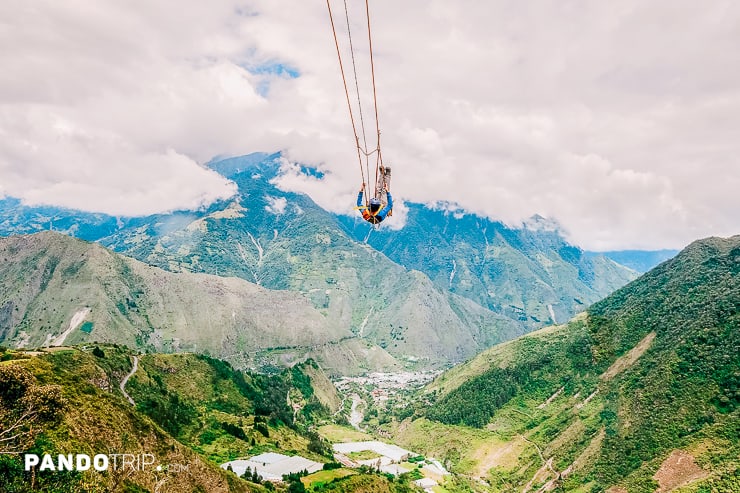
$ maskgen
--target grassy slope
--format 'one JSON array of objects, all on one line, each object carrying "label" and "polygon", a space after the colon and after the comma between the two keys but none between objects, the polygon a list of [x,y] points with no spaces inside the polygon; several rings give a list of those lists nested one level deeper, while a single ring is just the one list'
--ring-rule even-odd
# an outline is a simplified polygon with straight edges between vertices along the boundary
[{"label": "grassy slope", "polygon": [[[157,350],[207,350],[216,355],[234,359],[237,353],[258,348],[301,345],[306,347],[338,340],[349,335],[331,323],[298,294],[270,291],[242,280],[198,274],[174,274],[113,253],[97,245],[49,232],[26,237],[13,237],[0,240],[0,255],[10,260],[1,264],[0,276],[3,280],[0,299],[7,300],[7,315],[1,320],[6,339],[18,343],[26,333],[27,346],[40,346],[66,329],[74,313],[87,308],[91,310],[85,319],[93,323],[90,335],[76,329],[66,339],[66,344],[93,340],[114,342]],[[273,309],[277,304],[282,308],[278,313]]]},{"label": "grassy slope", "polygon": [[202,351],[228,360],[239,367],[253,367],[294,364],[312,355],[335,373],[401,368],[398,362],[383,349],[356,338],[312,306],[310,301],[298,293],[268,290],[237,278],[225,278],[203,274],[171,273],[116,254],[97,245],[50,232],[0,239],[0,325],[0,340],[6,344],[30,347],[48,345],[65,330],[76,312],[90,309],[84,319],[88,333],[76,327],[66,338],[65,343],[74,344],[89,341],[117,343],[153,351]]},{"label": "grassy slope", "polygon": [[[357,245],[337,231],[327,231],[318,235],[330,242],[332,249],[319,242],[304,255],[299,255],[297,240],[263,239],[267,256],[273,247],[293,259],[287,262],[303,273],[285,272],[291,291],[268,290],[235,277],[226,278],[203,274],[168,272],[113,253],[98,246],[50,232],[0,239],[0,256],[9,260],[0,264],[0,339],[28,347],[47,345],[67,328],[75,313],[90,309],[84,320],[91,323],[89,334],[76,329],[66,337],[67,344],[93,340],[115,342],[158,351],[206,351],[242,367],[292,364],[311,355],[339,374],[381,369],[399,369],[408,356],[414,355],[421,366],[433,366],[463,359],[490,345],[522,333],[516,324],[465,299],[437,290],[423,274],[405,271],[368,247]],[[219,261],[219,274],[247,275],[227,269],[230,261],[245,265],[245,261],[230,258],[224,242],[248,243],[241,225],[219,228],[216,236],[194,242],[202,249],[203,263]],[[172,253],[155,243],[154,249],[167,259],[181,255],[179,246]],[[189,240],[203,232],[185,227],[179,232]],[[265,259],[267,272],[273,275],[282,269]],[[228,217],[209,220],[227,222],[239,219]],[[219,247],[220,255],[206,253]],[[318,276],[317,265],[325,266]]]},{"label": "grassy slope", "polygon": [[[583,490],[619,484],[631,491],[653,491],[658,484],[651,478],[674,448],[690,451],[710,477],[703,484],[714,482],[728,488],[736,478],[740,446],[738,442],[739,362],[740,236],[725,240],[711,239],[696,243],[674,258],[591,308],[587,319],[574,321],[566,326],[542,331],[490,350],[433,384],[439,395],[437,403],[427,414],[444,422],[484,425],[487,430],[471,434],[492,433],[502,444],[449,447],[439,455],[455,460],[461,472],[486,473],[497,489],[523,487],[534,478],[532,485],[540,485],[553,478],[552,470],[566,472],[565,489]],[[432,429],[421,420],[413,424],[417,433],[397,430],[400,441],[424,450],[423,446],[434,449],[438,434],[465,436],[465,427]],[[628,352],[642,342],[645,352],[630,364]],[[552,457],[550,468],[542,464]]]},{"label": "grassy slope", "polygon": [[[318,403],[318,393],[330,401],[337,398],[328,389],[314,390],[313,381],[323,387],[330,384],[315,364],[308,363],[270,376],[237,372],[226,362],[192,354],[153,354],[139,356],[137,372],[129,379],[126,389],[137,405],[133,408],[119,391],[120,382],[132,369],[133,354],[130,350],[116,346],[102,345],[83,348],[60,348],[28,354],[36,355],[0,363],[23,365],[32,371],[39,384],[59,384],[68,403],[62,424],[43,431],[32,451],[38,453],[150,453],[156,456],[157,464],[187,465],[187,469],[171,468],[163,472],[148,471],[74,474],[40,473],[39,480],[54,491],[158,491],[264,492],[263,486],[241,480],[216,466],[224,461],[270,451],[291,455],[296,454],[327,463],[328,441],[319,441],[324,453],[317,449],[317,435],[307,430],[316,417],[327,413]],[[407,481],[394,481],[385,476],[359,471],[336,470],[324,472],[306,480],[312,491],[404,493],[410,491]],[[0,466],[0,479],[9,464],[21,467],[17,460],[4,458]],[[25,491],[31,478],[18,477],[19,489],[10,489],[13,493]],[[2,351],[4,356],[19,356],[25,353]]]},{"label": "grassy slope", "polygon": [[[234,491],[238,492],[262,491],[261,487],[254,486],[229,475],[174,439],[150,419],[132,408],[117,390],[120,380],[130,369],[129,351],[105,346],[105,358],[98,358],[78,349],[64,349],[31,358],[4,362],[0,364],[20,364],[31,370],[40,384],[59,384],[68,403],[61,425],[44,430],[32,450],[36,453],[86,453],[91,456],[98,453],[155,454],[157,464],[175,464],[186,465],[187,469],[159,473],[151,469],[143,471],[121,471],[104,474],[93,472],[65,476],[63,491],[127,491],[136,486],[153,492],[157,483],[171,491]],[[44,473],[51,478],[57,473]]]},{"label": "grassy slope", "polygon": [[370,474],[364,474],[360,475],[348,475],[343,477],[339,477],[329,482],[322,485],[314,485],[309,491],[318,493],[323,492],[346,493],[410,493],[418,491],[410,487],[406,481],[394,480],[384,475]]}]

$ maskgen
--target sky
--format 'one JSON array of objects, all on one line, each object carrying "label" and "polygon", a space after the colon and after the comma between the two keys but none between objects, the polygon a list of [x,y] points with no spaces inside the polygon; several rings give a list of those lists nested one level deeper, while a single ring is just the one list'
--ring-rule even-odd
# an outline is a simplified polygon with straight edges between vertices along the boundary
[{"label": "sky", "polygon": [[[370,0],[370,11],[381,146],[384,162],[393,168],[392,189],[396,203],[446,204],[515,226],[536,213],[556,220],[573,243],[589,250],[681,248],[698,237],[740,235],[740,49],[740,3],[730,0],[513,1]],[[170,0],[33,0],[7,0],[0,3],[0,189],[0,196],[16,196],[28,204],[51,204],[118,215],[139,215],[200,206],[235,194],[235,186],[203,165],[215,157],[282,151],[288,162],[311,165],[323,172],[323,179],[298,175],[290,165],[279,183],[282,188],[308,193],[319,205],[334,212],[349,213],[362,180],[326,2],[283,0],[185,2]],[[346,17],[351,31],[369,149],[376,145],[364,1],[348,0],[347,16],[341,1],[331,3],[346,74],[354,91]],[[396,214],[394,227],[402,227],[404,214]]]}]

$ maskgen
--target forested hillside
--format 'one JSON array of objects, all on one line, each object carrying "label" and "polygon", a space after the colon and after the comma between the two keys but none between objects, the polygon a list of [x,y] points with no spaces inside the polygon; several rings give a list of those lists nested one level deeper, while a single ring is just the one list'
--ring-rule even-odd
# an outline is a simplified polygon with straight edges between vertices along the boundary
[{"label": "forested hillside", "polygon": [[[738,485],[740,371],[740,235],[729,239],[712,238],[693,243],[678,255],[592,307],[581,317],[565,326],[544,329],[493,349],[441,376],[430,388],[434,406],[416,412],[443,423],[485,428],[504,438],[509,448],[489,464],[485,473],[500,490],[529,483],[559,485],[568,490],[591,491],[619,484],[631,492],[651,492],[665,483],[665,468],[676,467],[668,459],[682,453],[692,458],[681,462],[701,481],[685,491],[733,491]],[[500,459],[518,449],[519,458]]]}]

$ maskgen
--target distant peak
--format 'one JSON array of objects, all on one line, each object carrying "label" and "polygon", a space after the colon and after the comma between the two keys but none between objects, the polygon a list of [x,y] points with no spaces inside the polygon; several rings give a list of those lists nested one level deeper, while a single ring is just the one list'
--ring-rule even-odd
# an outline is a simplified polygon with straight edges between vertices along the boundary
[{"label": "distant peak", "polygon": [[247,171],[271,177],[277,173],[280,167],[280,163],[281,153],[268,154],[268,153],[257,152],[246,155],[227,158],[215,158],[207,164],[207,167],[227,178],[232,178],[239,174]]},{"label": "distant peak", "polygon": [[545,231],[560,232],[562,231],[562,227],[556,219],[544,217],[538,214],[536,214],[521,222],[524,229],[532,231]]}]

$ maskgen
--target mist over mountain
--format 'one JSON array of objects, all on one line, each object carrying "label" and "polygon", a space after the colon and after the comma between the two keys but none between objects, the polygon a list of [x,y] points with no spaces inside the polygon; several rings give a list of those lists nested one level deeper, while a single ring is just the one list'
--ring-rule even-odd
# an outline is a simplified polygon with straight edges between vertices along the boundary
[{"label": "mist over mountain", "polygon": [[[588,258],[580,249],[567,243],[555,228],[533,225],[517,230],[470,215],[451,214],[412,203],[407,225],[399,231],[374,230],[366,244],[363,240],[370,228],[355,218],[338,217],[317,206],[308,196],[280,190],[273,184],[283,160],[280,154],[256,154],[211,162],[209,166],[238,185],[238,195],[199,211],[183,211],[136,218],[119,218],[49,207],[27,207],[12,199],[0,200],[0,233],[25,234],[51,229],[98,243],[144,263],[173,273],[202,274],[241,279],[271,291],[288,291],[305,300],[313,311],[307,320],[323,317],[322,330],[306,332],[310,337],[260,336],[260,343],[252,345],[249,357],[233,356],[247,350],[245,344],[230,345],[220,333],[233,330],[232,308],[209,302],[218,316],[206,317],[203,306],[181,299],[165,309],[170,318],[131,321],[132,325],[159,335],[163,325],[173,330],[196,330],[209,327],[203,334],[215,334],[210,342],[197,345],[240,366],[255,363],[254,354],[267,351],[259,361],[287,364],[311,355],[339,373],[384,368],[437,367],[462,361],[488,347],[549,323],[563,321],[634,277],[635,273],[603,257]],[[107,303],[111,330],[121,315],[117,306],[132,298],[125,290],[112,295]],[[195,348],[193,339],[170,333],[155,349]],[[27,343],[40,344],[70,322],[41,317],[47,336],[33,336]],[[14,331],[14,344],[24,340],[17,324],[34,316],[30,311],[9,318],[3,333]],[[287,294],[277,292],[272,306],[291,311],[280,304]],[[80,310],[67,306],[66,318]],[[102,333],[103,319],[97,318],[98,334]],[[178,319],[180,309],[192,314]],[[43,257],[43,246],[35,254]]]}]

